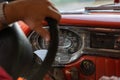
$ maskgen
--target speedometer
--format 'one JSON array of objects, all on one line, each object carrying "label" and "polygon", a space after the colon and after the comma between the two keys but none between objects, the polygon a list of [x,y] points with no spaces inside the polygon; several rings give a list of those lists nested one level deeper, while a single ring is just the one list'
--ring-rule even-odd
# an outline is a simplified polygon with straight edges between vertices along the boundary
[{"label": "speedometer", "polygon": [[[65,64],[71,62],[71,60],[73,57],[73,55],[77,53],[81,48],[83,44],[83,40],[81,36],[77,33],[71,30],[67,29],[61,28],[59,34],[59,42],[58,51],[56,55],[55,62],[53,63],[58,64]],[[46,43],[44,39],[36,33],[36,36],[35,33],[35,32],[31,34],[34,34],[34,37],[33,35],[29,37],[33,39],[30,39],[31,43],[32,43],[33,47],[35,50],[42,49],[47,49],[49,43]]]},{"label": "speedometer", "polygon": [[[61,49],[65,51],[65,53],[70,54],[72,54],[78,51],[82,43],[81,41],[82,41],[80,37],[78,37],[80,36],[75,33],[69,30],[65,29],[61,29],[60,32],[60,36],[59,45],[59,49],[63,48]],[[58,51],[61,52],[61,51],[62,50]]]}]

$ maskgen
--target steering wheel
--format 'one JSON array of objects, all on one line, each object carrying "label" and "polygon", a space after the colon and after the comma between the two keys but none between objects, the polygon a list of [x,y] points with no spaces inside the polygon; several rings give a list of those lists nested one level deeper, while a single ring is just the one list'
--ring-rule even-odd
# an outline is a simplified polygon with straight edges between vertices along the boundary
[{"label": "steering wheel", "polygon": [[[33,65],[35,65],[36,64],[34,60],[34,56],[33,54],[31,45],[26,37],[22,31],[17,23],[15,23],[11,26],[13,27],[9,27],[1,31],[0,32],[0,66],[4,68],[7,72],[8,73],[12,76],[14,80],[16,79],[20,76],[24,77],[24,75],[27,79],[26,75],[30,75],[28,74],[32,72],[30,71],[33,71]],[[47,72],[51,66],[52,62],[53,62],[57,51],[58,45],[58,34],[57,21],[51,18],[46,18],[46,20],[48,23],[50,35],[51,39],[49,43],[48,50],[47,54],[43,62],[39,67],[37,71],[29,78],[26,80],[41,80],[45,77],[44,76]],[[7,26],[9,25],[4,25]]]},{"label": "steering wheel", "polygon": [[49,69],[51,67],[52,63],[53,62],[57,52],[58,47],[58,43],[59,39],[58,34],[57,21],[55,19],[49,18],[44,19],[48,22],[50,35],[51,37],[51,39],[49,43],[48,50],[47,54],[43,62],[42,63],[42,64],[39,69],[39,70],[34,76],[32,80],[34,79],[35,80],[42,80],[44,76]]}]

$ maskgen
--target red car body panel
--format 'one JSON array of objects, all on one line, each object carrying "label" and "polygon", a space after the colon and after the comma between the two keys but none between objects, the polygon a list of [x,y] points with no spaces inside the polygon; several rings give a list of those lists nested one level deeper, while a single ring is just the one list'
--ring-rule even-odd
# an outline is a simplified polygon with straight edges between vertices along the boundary
[{"label": "red car body panel", "polygon": [[120,0],[114,0],[114,3],[120,3]]}]

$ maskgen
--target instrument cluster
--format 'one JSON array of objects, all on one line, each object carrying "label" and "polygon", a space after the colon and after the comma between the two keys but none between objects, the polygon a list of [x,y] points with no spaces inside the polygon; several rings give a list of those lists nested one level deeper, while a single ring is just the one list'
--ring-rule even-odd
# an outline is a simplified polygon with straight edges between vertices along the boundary
[{"label": "instrument cluster", "polygon": [[[80,58],[80,56],[87,54],[92,55],[99,55],[106,56],[104,55],[115,57],[113,53],[111,54],[110,55],[111,49],[114,52],[118,51],[119,54],[120,46],[120,30],[118,29],[96,28],[92,28],[72,26],[59,26],[59,42],[58,51],[56,55],[54,63],[55,65],[64,64],[68,64],[75,61]],[[40,35],[33,31],[32,31],[28,38],[29,39],[31,43],[33,48],[33,52],[38,51],[42,49],[46,49],[47,50],[49,43],[44,40]],[[93,52],[90,51],[94,51],[98,53],[97,54]],[[107,53],[105,54],[103,54],[103,53],[107,51]],[[48,29],[47,25],[45,28]],[[102,54],[100,51],[103,51]],[[43,54],[42,56],[44,56]]]},{"label": "instrument cluster", "polygon": [[[74,61],[80,57],[80,55],[82,52],[82,50],[84,46],[84,33],[82,32],[80,32],[79,28],[74,27],[70,26],[69,27],[67,26],[60,26],[59,29],[59,42],[58,51],[55,58],[54,64],[66,64],[70,63]],[[39,50],[42,49],[47,49],[49,44],[49,43],[44,40],[40,35],[33,31],[29,36],[30,37],[28,37],[32,45],[33,49],[33,51]],[[48,28],[46,27],[45,27],[46,29]]]}]

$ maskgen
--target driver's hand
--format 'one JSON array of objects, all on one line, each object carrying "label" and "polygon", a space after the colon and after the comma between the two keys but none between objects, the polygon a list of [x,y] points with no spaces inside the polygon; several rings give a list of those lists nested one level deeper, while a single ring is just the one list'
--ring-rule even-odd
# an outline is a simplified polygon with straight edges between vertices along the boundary
[{"label": "driver's hand", "polygon": [[59,23],[60,17],[61,17],[59,12],[58,11],[49,0],[17,0],[15,1],[8,3],[10,4],[5,5],[5,13],[6,19],[8,23],[8,24],[19,20],[23,20],[31,29],[36,31],[37,32],[47,41],[51,40],[50,39],[49,32],[42,28],[43,26],[42,22],[46,17],[50,17],[56,19]]}]

